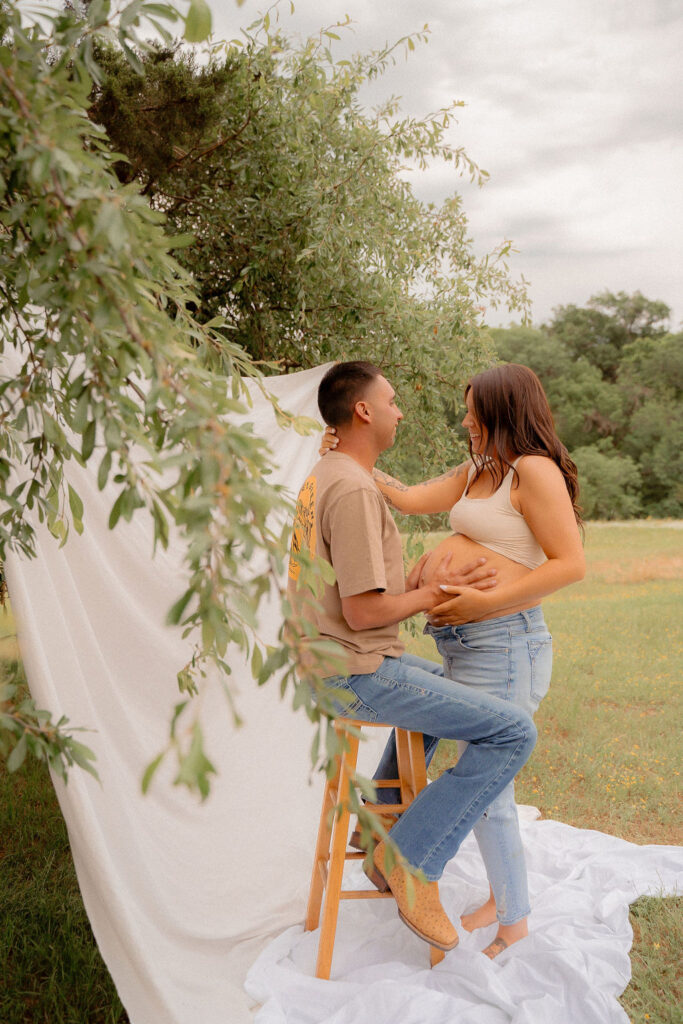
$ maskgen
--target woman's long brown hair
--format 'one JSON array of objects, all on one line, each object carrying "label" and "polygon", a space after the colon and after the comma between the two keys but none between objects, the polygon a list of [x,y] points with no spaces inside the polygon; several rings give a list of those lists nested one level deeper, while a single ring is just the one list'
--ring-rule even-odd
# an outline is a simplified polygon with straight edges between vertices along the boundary
[{"label": "woman's long brown hair", "polygon": [[538,455],[549,457],[557,464],[564,478],[578,524],[582,526],[577,469],[566,448],[558,438],[549,404],[540,381],[532,370],[520,364],[509,363],[495,366],[474,376],[466,387],[465,394],[471,393],[475,417],[487,433],[485,447],[481,453],[474,453],[470,444],[470,454],[476,468],[475,481],[481,475],[486,464],[493,477],[496,490],[500,487],[508,471],[513,468],[507,456]]}]

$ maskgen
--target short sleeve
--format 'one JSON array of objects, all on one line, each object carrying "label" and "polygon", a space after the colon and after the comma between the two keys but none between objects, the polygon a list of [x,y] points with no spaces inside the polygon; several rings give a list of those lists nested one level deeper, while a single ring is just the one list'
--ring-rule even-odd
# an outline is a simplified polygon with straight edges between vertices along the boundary
[{"label": "short sleeve", "polygon": [[329,542],[331,561],[335,570],[340,597],[347,597],[373,590],[385,590],[387,585],[383,543],[383,500],[376,490],[368,488],[360,488],[340,496],[328,509],[324,526]]}]

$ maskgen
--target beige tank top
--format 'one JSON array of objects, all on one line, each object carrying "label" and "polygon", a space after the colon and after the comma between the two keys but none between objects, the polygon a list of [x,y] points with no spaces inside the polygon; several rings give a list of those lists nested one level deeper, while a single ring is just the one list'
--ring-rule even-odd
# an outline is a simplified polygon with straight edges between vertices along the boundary
[{"label": "beige tank top", "polygon": [[[532,569],[538,567],[546,560],[546,556],[523,516],[511,503],[510,494],[514,471],[510,469],[498,490],[487,498],[475,499],[466,496],[475,472],[475,465],[469,468],[466,491],[451,510],[449,520],[453,533],[462,534],[490,549]],[[518,458],[511,466],[517,466]]]}]

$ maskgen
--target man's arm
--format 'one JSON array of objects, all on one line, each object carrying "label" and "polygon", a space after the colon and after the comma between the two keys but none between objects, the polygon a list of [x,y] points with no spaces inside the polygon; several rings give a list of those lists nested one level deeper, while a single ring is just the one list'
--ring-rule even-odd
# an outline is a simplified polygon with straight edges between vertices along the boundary
[{"label": "man's arm", "polygon": [[342,598],[342,612],[351,630],[362,630],[394,624],[423,611],[427,611],[443,601],[444,593],[436,581],[432,581],[429,585],[397,595],[392,595],[375,591],[371,591]]},{"label": "man's arm", "polygon": [[342,598],[342,610],[347,623],[352,630],[360,630],[394,624],[423,611],[427,611],[443,601],[445,595],[440,585],[446,582],[452,585],[469,586],[481,590],[493,589],[497,583],[495,570],[484,568],[486,559],[481,558],[455,571],[449,571],[448,567],[452,556],[448,555],[441,561],[437,573],[429,584],[423,587],[416,587],[420,568],[430,553],[426,553],[414,567],[406,582],[407,591],[399,595],[389,595],[375,590]]}]

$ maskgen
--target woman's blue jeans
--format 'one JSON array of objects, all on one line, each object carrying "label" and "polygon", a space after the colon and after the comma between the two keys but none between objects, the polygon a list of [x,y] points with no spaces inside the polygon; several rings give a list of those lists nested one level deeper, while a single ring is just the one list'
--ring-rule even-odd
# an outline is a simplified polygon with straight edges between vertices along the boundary
[{"label": "woman's blue jeans", "polygon": [[[426,627],[425,631],[432,635],[443,658],[445,675],[477,693],[496,696],[533,715],[549,687],[552,665],[552,640],[545,624],[541,608],[538,606],[519,613],[455,627]],[[491,803],[473,829],[479,846],[496,903],[498,921],[503,924],[512,924],[527,916],[530,911],[526,868],[514,795],[514,782],[510,782]],[[465,745],[459,744],[461,755]]]},{"label": "woman's blue jeans", "polygon": [[[386,657],[375,673],[327,677],[327,685],[347,691],[349,702],[337,704],[338,715],[368,721],[379,721],[426,734],[425,745],[433,751],[435,737],[467,740],[467,748],[458,762],[419,794],[392,829],[391,836],[406,859],[430,880],[440,879],[446,863],[455,855],[462,841],[490,804],[511,781],[529,757],[536,741],[536,730],[530,716],[512,703],[446,679],[440,666],[413,655],[405,654],[398,658]],[[381,763],[387,766],[391,757],[391,739]],[[390,791],[380,791],[385,802],[389,802]]]}]

